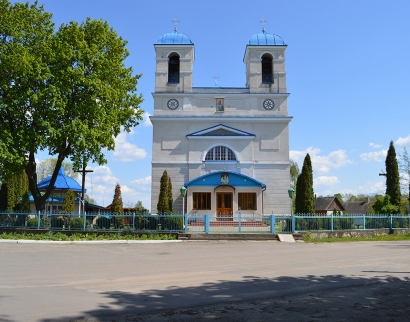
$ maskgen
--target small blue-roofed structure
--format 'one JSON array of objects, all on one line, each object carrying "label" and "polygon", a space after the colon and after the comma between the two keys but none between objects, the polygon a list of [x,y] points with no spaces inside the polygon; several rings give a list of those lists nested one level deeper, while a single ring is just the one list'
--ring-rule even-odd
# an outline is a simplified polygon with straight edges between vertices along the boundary
[{"label": "small blue-roofed structure", "polygon": [[189,45],[193,45],[193,44],[189,37],[186,35],[182,33],[177,33],[179,32],[175,31],[172,33],[167,33],[161,36],[156,43],[157,44],[177,44],[182,45],[184,44]]},{"label": "small blue-roofed structure", "polygon": [[[67,192],[67,191],[71,190],[74,192],[81,192],[82,188],[77,181],[72,178],[65,175],[63,168],[60,168],[55,182],[53,191],[63,191]],[[49,186],[52,176],[50,176],[38,182],[38,188],[40,191],[44,190],[45,192]]]},{"label": "small blue-roofed structure", "polygon": [[275,34],[271,34],[267,33],[263,30],[262,32],[258,34],[254,34],[249,41],[249,45],[264,46],[286,46],[286,45],[283,39],[279,36]]}]

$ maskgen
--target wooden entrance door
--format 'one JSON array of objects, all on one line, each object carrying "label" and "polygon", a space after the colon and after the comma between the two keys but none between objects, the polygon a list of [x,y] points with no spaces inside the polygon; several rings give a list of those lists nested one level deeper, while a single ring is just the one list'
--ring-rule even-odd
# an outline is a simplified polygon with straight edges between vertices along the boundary
[{"label": "wooden entrance door", "polygon": [[217,193],[217,219],[220,221],[232,221],[233,219],[233,213],[232,209],[233,199],[233,195],[234,194],[230,193],[220,192],[222,193]]}]

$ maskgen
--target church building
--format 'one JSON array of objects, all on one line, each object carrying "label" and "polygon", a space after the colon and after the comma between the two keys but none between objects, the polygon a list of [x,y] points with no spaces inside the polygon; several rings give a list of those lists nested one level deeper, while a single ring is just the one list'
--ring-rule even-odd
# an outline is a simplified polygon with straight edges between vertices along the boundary
[{"label": "church building", "polygon": [[[160,179],[165,169],[171,178],[173,188],[174,212],[181,213],[217,216],[224,220],[233,220],[240,212],[242,216],[270,214],[289,214],[291,201],[288,195],[290,183],[289,136],[289,124],[292,118],[288,115],[285,60],[285,53],[287,46],[281,37],[265,32],[264,27],[261,33],[253,35],[245,46],[244,61],[246,73],[245,87],[193,87],[192,82],[195,53],[194,44],[188,36],[180,32],[167,33],[160,37],[154,45],[156,57],[154,104],[154,112],[150,119],[153,126],[151,211],[156,214],[160,185]],[[183,202],[180,192],[180,187],[185,187],[187,191],[186,198]]]}]

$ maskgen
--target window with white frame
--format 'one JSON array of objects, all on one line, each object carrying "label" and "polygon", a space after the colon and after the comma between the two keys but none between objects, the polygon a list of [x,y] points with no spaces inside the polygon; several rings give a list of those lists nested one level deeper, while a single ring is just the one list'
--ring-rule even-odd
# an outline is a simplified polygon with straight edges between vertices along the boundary
[{"label": "window with white frame", "polygon": [[235,153],[232,150],[225,146],[216,146],[212,148],[211,148],[206,155],[205,160],[206,161],[235,161],[236,159]]}]

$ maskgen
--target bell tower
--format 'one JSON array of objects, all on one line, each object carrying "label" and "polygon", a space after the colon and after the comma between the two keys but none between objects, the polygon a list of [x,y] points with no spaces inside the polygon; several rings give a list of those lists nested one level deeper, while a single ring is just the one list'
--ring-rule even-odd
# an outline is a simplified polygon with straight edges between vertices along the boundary
[{"label": "bell tower", "polygon": [[249,88],[251,93],[286,93],[285,51],[287,47],[282,38],[277,35],[266,33],[263,26],[261,33],[253,35],[246,47],[244,58],[244,62],[246,65],[246,87]]},{"label": "bell tower", "polygon": [[176,26],[173,33],[167,33],[160,37],[154,45],[156,53],[155,91],[157,93],[192,93],[192,77],[194,58],[194,45],[187,35],[177,32]]}]

